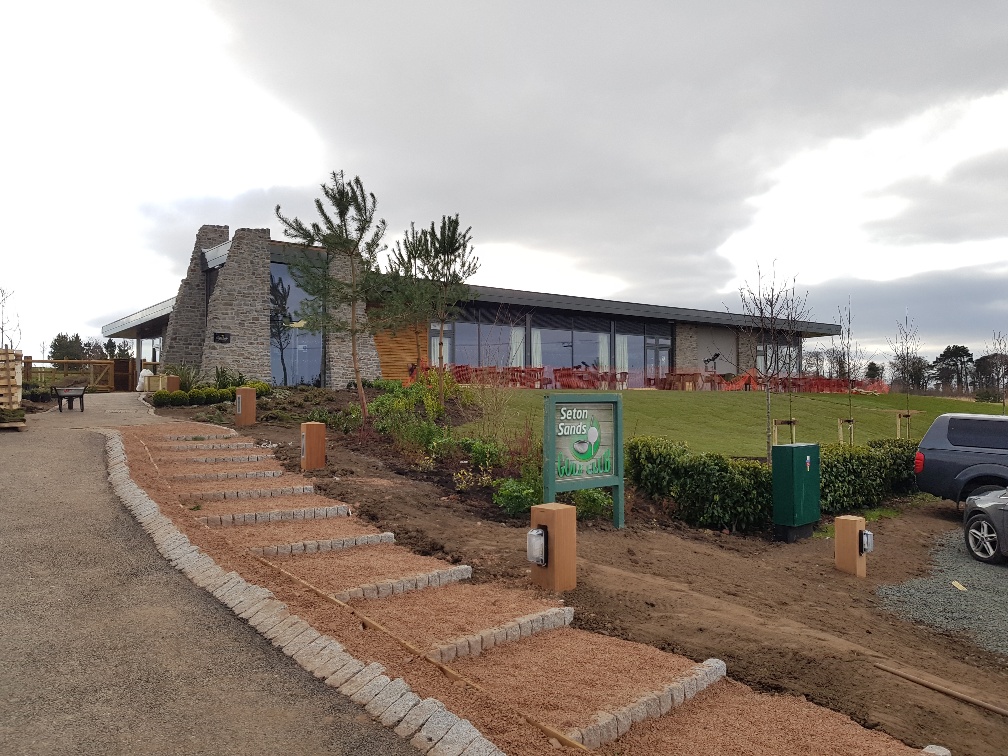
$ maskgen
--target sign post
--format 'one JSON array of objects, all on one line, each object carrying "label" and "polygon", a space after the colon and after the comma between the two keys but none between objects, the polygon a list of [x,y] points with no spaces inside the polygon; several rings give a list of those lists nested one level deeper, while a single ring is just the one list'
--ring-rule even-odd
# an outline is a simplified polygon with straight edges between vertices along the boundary
[{"label": "sign post", "polygon": [[544,448],[543,480],[545,504],[554,502],[557,493],[590,488],[611,487],[613,503],[613,525],[618,528],[624,527],[624,478],[622,396],[616,393],[564,393],[544,395]]}]

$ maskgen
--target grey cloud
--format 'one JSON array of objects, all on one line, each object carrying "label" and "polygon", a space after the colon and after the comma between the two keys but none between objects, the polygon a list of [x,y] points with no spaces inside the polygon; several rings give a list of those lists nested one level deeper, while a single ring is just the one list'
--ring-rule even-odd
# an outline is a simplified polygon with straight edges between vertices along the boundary
[{"label": "grey cloud", "polygon": [[[947,99],[997,91],[1008,84],[1008,5],[1000,2],[973,3],[950,12],[946,3],[682,3],[409,3],[219,1],[214,4],[235,33],[231,54],[258,83],[312,123],[329,147],[329,165],[320,168],[319,182],[335,167],[360,176],[379,199],[379,213],[388,220],[390,244],[411,221],[422,224],[457,211],[479,242],[513,242],[574,255],[585,269],[605,269],[630,282],[621,299],[721,308],[715,293],[734,272],[715,249],[750,220],[752,209],[744,200],[765,190],[766,172],[797,152],[836,137],[855,137]],[[232,201],[195,200],[173,208],[151,208],[152,240],[176,259],[180,276],[199,224],[273,225],[272,208],[278,201],[295,214],[311,216],[316,186],[249,193]]]},{"label": "grey cloud", "polygon": [[901,182],[880,191],[880,195],[897,196],[909,202],[907,208],[896,216],[864,225],[877,241],[890,244],[947,243],[1008,237],[1008,151],[1001,151],[977,157],[958,166],[941,181],[922,179]]}]

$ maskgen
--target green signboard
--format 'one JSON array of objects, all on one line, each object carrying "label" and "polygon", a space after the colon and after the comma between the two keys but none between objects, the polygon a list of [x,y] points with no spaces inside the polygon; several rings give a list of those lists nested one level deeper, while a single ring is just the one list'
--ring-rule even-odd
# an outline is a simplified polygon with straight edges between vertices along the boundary
[{"label": "green signboard", "polygon": [[544,499],[546,503],[555,501],[556,493],[582,489],[608,487],[612,489],[614,526],[624,527],[624,492],[622,407],[620,394],[596,393],[589,394],[563,393],[544,395],[544,462],[543,469]]}]

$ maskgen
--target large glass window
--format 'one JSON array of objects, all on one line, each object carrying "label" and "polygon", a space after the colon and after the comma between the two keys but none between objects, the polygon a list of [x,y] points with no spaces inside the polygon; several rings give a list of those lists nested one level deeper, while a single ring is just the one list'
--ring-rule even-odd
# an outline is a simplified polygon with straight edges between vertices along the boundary
[{"label": "large glass window", "polygon": [[610,332],[573,331],[573,361],[574,367],[597,370],[601,372],[608,372],[610,368]]},{"label": "large glass window", "polygon": [[511,367],[524,367],[525,348],[524,343],[525,330],[523,326],[515,327],[508,325],[488,324],[484,323],[479,325],[480,345],[480,364],[484,366]]},{"label": "large glass window", "polygon": [[322,351],[321,335],[307,330],[297,313],[306,295],[291,279],[288,265],[281,263],[270,263],[270,344],[272,381],[276,385],[320,384]]},{"label": "large glass window", "polygon": [[617,386],[621,388],[642,388],[645,384],[645,371],[644,328],[642,323],[631,321],[616,321],[615,363],[614,370],[616,372]]},{"label": "large glass window", "polygon": [[454,332],[456,324],[451,322],[445,322],[442,335],[440,322],[432,321],[430,328],[429,351],[429,361],[431,365],[436,366],[441,364],[448,365],[453,363]]},{"label": "large glass window", "polygon": [[533,328],[532,337],[532,345],[533,351],[532,358],[534,367],[563,368],[571,368],[573,364],[573,354],[572,331],[567,329]]},{"label": "large glass window", "polygon": [[479,364],[479,332],[477,323],[459,321],[454,324],[454,354],[450,356],[449,361],[453,364],[475,366]]}]

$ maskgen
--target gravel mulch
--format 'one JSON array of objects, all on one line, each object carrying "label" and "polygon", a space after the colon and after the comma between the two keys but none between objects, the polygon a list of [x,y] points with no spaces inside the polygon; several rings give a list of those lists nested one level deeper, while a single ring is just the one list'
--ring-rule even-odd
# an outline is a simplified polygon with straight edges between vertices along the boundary
[{"label": "gravel mulch", "polygon": [[315,554],[276,558],[277,563],[300,578],[331,593],[337,593],[363,585],[446,569],[451,566],[439,559],[417,555],[407,549],[389,544],[377,544]]},{"label": "gravel mulch", "polygon": [[[877,590],[887,609],[909,620],[947,631],[961,631],[970,635],[978,645],[993,652],[1008,655],[1008,566],[981,563],[971,558],[967,552],[962,531],[953,531],[939,539],[932,553],[933,567],[930,575],[893,586],[880,586]],[[958,582],[967,589],[962,591],[953,586],[952,581]]]},{"label": "gravel mulch", "polygon": [[540,598],[535,592],[504,588],[487,584],[454,583],[439,588],[398,594],[379,601],[353,601],[370,617],[419,648],[431,649],[470,634],[502,625],[519,617],[545,611],[563,604],[558,600]]},{"label": "gravel mulch", "polygon": [[725,754],[744,754],[748,756],[778,756],[782,754],[815,754],[819,756],[910,756],[921,752],[903,744],[883,732],[866,730],[848,717],[825,709],[796,696],[759,694],[743,684],[724,679],[699,694],[686,705],[675,710],[671,715],[638,723],[621,739],[595,752],[607,756],[625,756],[629,754],[672,754],[687,753],[693,756],[721,756]]},{"label": "gravel mulch", "polygon": [[487,689],[498,699],[521,711],[535,712],[539,719],[563,731],[588,725],[596,712],[622,708],[686,675],[695,667],[695,663],[684,657],[663,652],[652,647],[570,628],[563,628],[533,635],[518,642],[496,647],[476,657],[459,658],[452,664],[460,673]]}]

